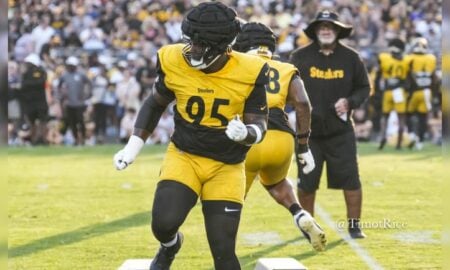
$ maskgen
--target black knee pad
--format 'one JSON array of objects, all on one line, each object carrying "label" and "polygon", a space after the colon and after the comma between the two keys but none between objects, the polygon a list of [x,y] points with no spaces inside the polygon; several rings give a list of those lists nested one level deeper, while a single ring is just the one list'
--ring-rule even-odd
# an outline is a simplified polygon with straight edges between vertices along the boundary
[{"label": "black knee pad", "polygon": [[152,214],[152,229],[153,233],[158,240],[163,243],[171,241],[182,224],[190,211],[195,204],[198,197],[196,193],[188,187],[178,182],[169,180],[165,180],[158,183],[154,198]]},{"label": "black knee pad", "polygon": [[235,253],[235,247],[236,239],[242,208],[242,204],[228,201],[203,201],[203,211],[208,240],[213,257],[216,270],[236,270],[240,269],[239,262]]}]

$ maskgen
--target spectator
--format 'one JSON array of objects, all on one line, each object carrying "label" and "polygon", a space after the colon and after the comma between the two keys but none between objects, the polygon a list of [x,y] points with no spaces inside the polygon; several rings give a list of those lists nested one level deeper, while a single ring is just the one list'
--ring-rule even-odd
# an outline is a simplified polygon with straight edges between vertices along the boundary
[{"label": "spectator", "polygon": [[31,33],[32,29],[28,26],[29,27],[25,27],[24,32],[20,37],[15,44],[14,49],[14,59],[19,62],[22,62],[25,58],[27,56],[31,54],[34,50],[34,39]]},{"label": "spectator", "polygon": [[8,119],[8,144],[16,144],[17,132],[23,118],[22,115],[22,111],[20,105],[20,79],[20,75],[19,67],[17,63],[13,61],[9,61],[8,64],[8,113],[7,111]]},{"label": "spectator", "polygon": [[139,96],[141,100],[142,100],[147,97],[147,96],[150,92],[152,88],[157,75],[156,72],[156,68],[154,64],[151,60],[149,60],[146,58],[141,58],[139,61],[139,66],[136,73],[136,79],[140,85],[141,91],[140,95]]},{"label": "spectator", "polygon": [[[116,90],[116,95],[118,100],[118,104],[117,108],[119,113],[117,118],[121,119],[125,113],[126,109],[134,109],[136,112],[140,106],[140,101],[139,97],[141,89],[139,84],[134,76],[132,76],[131,71],[126,68],[123,71],[123,80],[118,83]],[[124,64],[121,64],[122,68],[124,67]]]},{"label": "spectator", "polygon": [[41,15],[41,16],[39,25],[35,28],[33,29],[32,34],[35,46],[33,51],[39,55],[40,55],[42,47],[44,44],[49,42],[51,38],[55,33],[55,30],[49,25],[50,23],[50,15],[46,14]]},{"label": "spectator", "polygon": [[77,71],[77,67],[79,64],[78,58],[71,56],[66,60],[67,70],[60,79],[59,86],[63,99],[62,103],[65,111],[65,118],[66,123],[70,128],[75,141],[75,145],[85,145],[86,130],[83,115],[86,108],[86,102],[91,90],[91,83],[85,74],[81,71]]},{"label": "spectator", "polygon": [[170,108],[166,109],[164,113],[162,115],[158,123],[158,124],[150,138],[147,141],[147,143],[154,144],[166,144],[170,142],[170,138],[172,134],[174,131],[174,126],[173,113],[170,106]]},{"label": "spectator", "polygon": [[359,108],[354,110],[353,117],[355,133],[356,140],[364,142],[369,141],[371,138],[373,124],[371,123],[373,122],[368,119],[366,110],[363,108]]},{"label": "spectator", "polygon": [[133,133],[134,125],[137,116],[136,111],[134,108],[127,108],[120,122],[120,142],[125,144]]},{"label": "spectator", "polygon": [[[131,50],[155,63],[157,50],[165,44],[178,42],[181,37],[179,26],[184,12],[193,5],[190,1],[123,1],[73,1],[65,0],[49,1],[38,0],[34,1],[11,1],[8,16],[8,28],[9,56],[21,62],[31,51],[41,53],[39,49],[35,50],[34,41],[30,43],[29,31],[40,29],[44,15],[49,18],[49,29],[53,28],[56,35],[49,35],[43,43],[48,45],[42,57],[42,65],[49,73],[62,64],[67,57],[73,55],[80,56],[86,52],[80,39],[80,33],[94,23],[103,33],[103,48],[99,53],[99,58],[109,57],[108,70],[120,60],[126,59]],[[276,54],[284,61],[293,49],[306,45],[309,41],[301,30],[314,16],[317,11],[325,6],[331,6],[342,13],[344,22],[355,25],[354,35],[343,42],[358,49],[369,67],[375,63],[377,54],[386,48],[389,40],[393,37],[400,37],[409,41],[419,35],[428,39],[430,51],[437,57],[437,71],[441,65],[441,39],[440,26],[442,18],[441,9],[441,1],[430,0],[370,1],[351,1],[347,0],[319,1],[249,1],[226,1],[235,5],[240,17],[249,20],[263,22],[271,26],[278,38]],[[53,36],[54,41],[61,39],[62,45],[54,46],[55,42],[47,41]],[[108,125],[114,125],[117,129],[119,124],[108,121]],[[141,89],[141,101],[146,91]],[[375,131],[379,122],[373,122]]]},{"label": "spectator", "polygon": [[82,30],[79,37],[83,45],[83,49],[87,51],[88,52],[99,52],[105,49],[104,36],[103,30],[102,29],[97,27],[97,22],[92,20],[89,26],[89,27]]},{"label": "spectator", "polygon": [[25,120],[29,127],[30,127],[31,139],[32,144],[46,144],[46,126],[48,115],[48,109],[46,89],[47,72],[41,67],[41,60],[37,54],[30,54],[23,60],[26,64],[26,70],[22,77],[21,92],[22,107],[24,111]]},{"label": "spectator", "polygon": [[108,90],[109,81],[106,75],[106,71],[104,67],[99,67],[101,68],[96,69],[94,76],[92,80],[92,96],[90,102],[93,106],[93,116],[95,124],[95,142],[98,144],[102,144],[105,139],[107,124],[107,114],[108,106],[106,102]]}]

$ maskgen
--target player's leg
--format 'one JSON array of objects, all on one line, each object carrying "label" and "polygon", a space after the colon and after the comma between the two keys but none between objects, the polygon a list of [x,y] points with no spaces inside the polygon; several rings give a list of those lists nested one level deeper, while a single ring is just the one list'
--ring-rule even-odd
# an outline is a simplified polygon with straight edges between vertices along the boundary
[{"label": "player's leg", "polygon": [[411,93],[407,103],[407,108],[406,123],[408,131],[409,136],[411,140],[411,141],[408,146],[409,149],[413,149],[413,148],[416,144],[418,142],[417,135],[418,134],[417,129],[415,124],[415,120],[417,115],[418,102],[418,98],[417,91]]},{"label": "player's leg", "polygon": [[157,186],[154,199],[152,213],[152,230],[155,237],[161,244],[160,248],[153,261],[150,270],[168,269],[180,248],[183,240],[183,236],[178,230],[185,220],[188,214],[197,201],[201,186],[197,176],[192,166],[190,155],[178,150],[173,144],[169,144],[167,152],[161,167],[160,181]]},{"label": "player's leg", "polygon": [[237,270],[241,269],[235,250],[237,233],[239,225],[242,206],[240,203],[228,201],[211,201],[202,201],[203,207],[203,211],[207,236],[214,262],[214,270]]},{"label": "player's leg", "polygon": [[293,187],[290,181],[285,178],[275,184],[270,186],[265,186],[269,193],[277,202],[285,207],[292,214],[295,224],[312,245],[315,250],[320,251],[324,251],[326,244],[326,237],[324,232],[311,215],[311,214],[302,208],[296,195],[295,194]]},{"label": "player's leg", "polygon": [[[260,179],[261,183],[266,189],[274,200],[288,210],[292,215],[296,225],[310,242],[316,250],[323,250],[326,244],[326,240],[324,232],[317,224],[309,213],[303,210],[295,193],[292,183],[286,179],[291,163],[294,150],[294,139],[291,133],[277,130],[269,130],[266,134],[264,141],[257,145],[259,150],[257,157],[250,156],[251,160],[257,160],[260,171]],[[249,157],[247,157],[246,164],[246,168],[253,163],[249,164]]]},{"label": "player's leg", "polygon": [[404,91],[403,92],[403,101],[395,103],[395,110],[398,116],[398,132],[396,148],[398,150],[400,150],[402,146],[403,137],[404,129],[406,122],[406,110],[407,112],[406,95]]},{"label": "player's leg", "polygon": [[418,140],[417,149],[421,150],[423,148],[423,144],[425,136],[425,134],[427,130],[428,114],[426,113],[418,113],[418,122],[419,126],[418,131]]},{"label": "player's leg", "polygon": [[426,131],[427,131],[428,121],[428,115],[432,108],[431,101],[431,94],[429,89],[425,89],[427,90],[419,91],[420,95],[419,96],[420,100],[419,105],[417,110],[418,112],[418,143],[416,147],[416,148],[420,150],[423,148],[423,144]]},{"label": "player's leg", "polygon": [[387,137],[386,131],[387,133],[387,125],[389,114],[387,114],[383,113],[380,121],[380,132],[381,138],[379,144],[378,150],[382,150],[386,144],[387,140],[386,135]]},{"label": "player's leg", "polygon": [[261,151],[264,147],[265,143],[265,138],[261,143],[253,145],[247,153],[247,154],[245,162],[245,174],[246,180],[245,193],[245,197],[247,197],[248,191],[249,193],[251,187],[256,179],[259,173],[261,166],[261,158],[260,158],[262,154]]},{"label": "player's leg", "polygon": [[225,164],[212,160],[204,161],[202,167],[198,169],[203,171],[204,178],[201,194],[205,224],[208,239],[216,270],[236,270],[241,269],[235,251],[236,239],[245,191],[245,182],[244,163],[232,164]]},{"label": "player's leg", "polygon": [[315,203],[316,191],[307,191],[300,187],[298,187],[297,193],[299,200],[299,201],[303,208],[304,209],[310,213],[312,215],[314,215],[314,207]]},{"label": "player's leg", "polygon": [[399,150],[402,148],[402,144],[404,131],[404,127],[406,122],[406,114],[404,113],[398,113],[398,134],[397,140],[396,149]]},{"label": "player's leg", "polygon": [[[269,130],[266,134],[263,142],[258,145],[260,149],[258,158],[260,167],[260,181],[275,201],[285,207],[286,209],[295,208],[294,210],[300,210],[301,208],[291,183],[286,178],[288,174],[294,151],[294,139],[291,133],[275,130]],[[247,166],[248,158],[246,161],[246,168]]]},{"label": "player's leg", "polygon": [[196,193],[188,187],[176,181],[162,180],[158,184],[155,194],[152,212],[152,230],[155,237],[161,244],[160,248],[152,263],[151,270],[164,269],[168,269],[173,261],[176,254],[182,246],[183,236],[178,230],[185,220],[188,214],[196,202],[198,197]]},{"label": "player's leg", "polygon": [[380,133],[381,137],[378,149],[382,150],[386,144],[387,140],[387,133],[386,135],[387,130],[387,126],[388,122],[389,114],[394,108],[392,93],[392,91],[386,91],[383,93],[382,104],[382,115],[380,125]]}]

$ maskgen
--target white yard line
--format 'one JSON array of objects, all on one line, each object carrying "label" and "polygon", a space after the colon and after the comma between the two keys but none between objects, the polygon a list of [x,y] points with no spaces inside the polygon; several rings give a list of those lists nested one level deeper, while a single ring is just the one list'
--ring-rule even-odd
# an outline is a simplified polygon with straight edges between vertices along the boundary
[{"label": "white yard line", "polygon": [[358,242],[352,239],[348,234],[343,232],[342,229],[338,228],[336,223],[331,217],[329,213],[324,210],[321,206],[316,203],[315,208],[316,206],[316,210],[317,216],[321,218],[326,225],[334,230],[343,240],[349,244],[349,245],[361,259],[365,262],[369,269],[376,270],[380,270],[384,269],[362,246],[358,244]]}]

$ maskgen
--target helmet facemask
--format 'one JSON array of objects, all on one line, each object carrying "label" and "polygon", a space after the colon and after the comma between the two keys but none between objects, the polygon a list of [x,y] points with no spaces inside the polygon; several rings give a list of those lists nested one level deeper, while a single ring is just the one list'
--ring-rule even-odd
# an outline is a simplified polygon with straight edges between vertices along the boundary
[{"label": "helmet facemask", "polygon": [[189,65],[195,69],[201,70],[207,68],[217,61],[224,52],[224,51],[219,49],[215,46],[206,42],[198,41],[200,42],[193,41],[187,36],[183,36],[183,39],[186,44],[182,51],[184,57],[186,61]]},{"label": "helmet facemask", "polygon": [[388,42],[388,49],[392,56],[393,56],[396,58],[402,58],[405,48],[405,43],[400,39],[396,38]]}]

